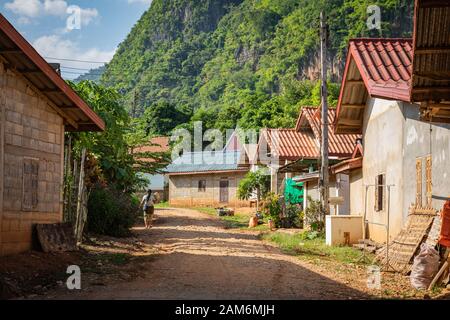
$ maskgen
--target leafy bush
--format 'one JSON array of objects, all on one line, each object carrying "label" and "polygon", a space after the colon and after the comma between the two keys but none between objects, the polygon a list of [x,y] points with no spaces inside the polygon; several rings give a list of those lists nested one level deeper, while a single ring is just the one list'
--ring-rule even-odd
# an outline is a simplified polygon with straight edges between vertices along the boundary
[{"label": "leafy bush", "polygon": [[318,200],[313,200],[309,195],[307,199],[308,201],[308,206],[305,211],[305,224],[309,225],[312,231],[322,231],[324,227],[323,219],[322,218],[323,212],[323,208],[320,201]]},{"label": "leafy bush", "polygon": [[131,234],[130,229],[136,221],[139,210],[139,200],[127,193],[122,192],[113,187],[103,187],[97,184],[93,189],[90,195],[88,203],[88,216],[87,223],[88,231],[93,233],[119,237],[129,236]]},{"label": "leafy bush", "polygon": [[287,204],[286,205],[285,214],[284,221],[285,219],[287,225],[284,227],[291,227],[289,228],[296,227],[300,228],[303,226],[304,214],[304,213],[298,205],[289,203]]},{"label": "leafy bush", "polygon": [[264,173],[262,169],[257,170],[259,171],[253,172],[248,172],[244,178],[240,182],[238,186],[237,194],[239,199],[243,200],[247,200],[252,197],[255,191],[258,198],[258,201],[268,193],[270,186],[270,176]]},{"label": "leafy bush", "polygon": [[279,227],[281,223],[281,220],[282,206],[280,202],[280,197],[274,193],[271,192],[267,194],[263,200],[262,205],[262,213],[274,222],[277,227]]}]

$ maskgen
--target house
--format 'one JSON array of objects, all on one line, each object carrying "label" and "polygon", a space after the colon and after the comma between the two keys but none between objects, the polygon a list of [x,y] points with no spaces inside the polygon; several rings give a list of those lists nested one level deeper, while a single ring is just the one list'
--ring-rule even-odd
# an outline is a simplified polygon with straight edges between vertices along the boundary
[{"label": "house", "polygon": [[[304,187],[304,207],[308,207],[308,196],[317,201],[320,198],[318,186],[319,186],[319,174],[318,169],[320,162],[321,122],[320,109],[316,107],[308,107],[306,106],[301,109],[295,128],[291,129],[266,129],[262,130],[259,142],[260,154],[261,157],[261,149],[267,148],[268,157],[273,161],[269,165],[271,172],[271,191],[279,193],[283,188],[283,182],[290,178],[296,182],[302,182]],[[336,163],[344,159],[350,158],[354,150],[356,140],[361,136],[352,133],[341,135],[334,135],[332,129],[332,125],[335,115],[335,109],[330,109],[328,117],[330,130],[329,139],[329,149],[330,163]],[[348,177],[341,175],[336,176],[330,175],[330,195],[340,195],[343,191],[348,189]],[[342,204],[339,209],[341,214],[349,214],[349,204]]]},{"label": "house", "polygon": [[32,248],[33,225],[37,224],[62,222],[63,209],[62,192],[64,151],[64,131],[102,131],[105,127],[104,122],[71,88],[61,77],[14,28],[0,13],[0,186],[0,256],[23,252]]},{"label": "house", "polygon": [[352,214],[365,215],[368,222],[368,237],[379,242],[386,242],[386,225],[389,218],[391,240],[400,231],[406,220],[410,206],[441,208],[450,195],[450,1],[417,0],[415,11],[414,39],[354,39],[349,42],[348,55],[334,124],[336,134],[362,133],[362,168],[352,168],[352,161],[358,162],[357,157],[348,163],[348,172],[353,182],[350,189]]},{"label": "house", "polygon": [[248,172],[250,168],[249,159],[246,150],[239,140],[235,133],[229,139],[223,149],[219,151],[187,152],[175,160],[165,169],[169,182],[169,201],[170,205],[179,206],[206,206],[217,207],[221,206],[242,207],[249,206],[249,201],[241,200],[237,198],[237,190],[239,183],[245,176]]},{"label": "house", "polygon": [[[146,173],[142,173],[141,176],[148,181],[148,184],[144,187],[143,191],[150,189],[159,195],[162,202],[168,200],[167,188],[168,186],[168,178],[165,174],[161,173],[150,174]],[[142,154],[154,154],[159,155],[170,152],[169,137],[162,137],[153,137],[150,141],[149,145],[140,147],[135,149],[134,152],[136,154],[144,153]],[[151,156],[139,159],[139,161],[146,162],[154,162],[158,160]]]}]

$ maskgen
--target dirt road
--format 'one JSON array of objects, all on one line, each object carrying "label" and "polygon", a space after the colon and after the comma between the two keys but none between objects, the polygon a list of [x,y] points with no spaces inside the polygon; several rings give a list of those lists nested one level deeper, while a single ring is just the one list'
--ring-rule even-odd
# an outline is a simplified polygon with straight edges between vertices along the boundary
[{"label": "dirt road", "polygon": [[161,209],[156,211],[157,220],[153,229],[134,228],[134,232],[141,244],[147,248],[152,248],[151,258],[135,267],[139,276],[133,280],[114,283],[110,281],[97,285],[82,280],[83,287],[81,291],[74,292],[63,289],[48,294],[46,298],[69,299],[363,299],[369,297],[364,293],[313,271],[307,264],[292,256],[284,254],[276,248],[257,239],[257,233],[226,229],[221,221],[204,213],[186,209]]}]

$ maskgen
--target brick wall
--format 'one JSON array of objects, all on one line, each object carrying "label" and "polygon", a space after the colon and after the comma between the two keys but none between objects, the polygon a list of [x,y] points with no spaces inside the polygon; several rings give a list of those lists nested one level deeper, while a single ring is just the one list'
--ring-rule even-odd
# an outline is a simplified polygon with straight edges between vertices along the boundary
[{"label": "brick wall", "polygon": [[[62,175],[63,140],[64,130],[63,120],[51,106],[51,102],[36,89],[29,84],[18,74],[6,70],[0,62],[0,104],[2,117],[0,126],[2,143],[0,147],[0,163],[2,174],[0,206],[0,255],[5,255],[17,253],[28,250],[32,247],[32,230],[34,224],[59,222],[62,218],[62,197],[61,193]],[[28,158],[38,160],[38,176],[37,205],[32,209],[23,210],[24,172],[24,161]]]}]

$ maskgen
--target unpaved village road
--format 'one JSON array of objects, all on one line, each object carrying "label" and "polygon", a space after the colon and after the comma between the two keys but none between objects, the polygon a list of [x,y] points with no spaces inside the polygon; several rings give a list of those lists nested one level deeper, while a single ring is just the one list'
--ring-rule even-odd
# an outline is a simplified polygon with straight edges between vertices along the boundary
[{"label": "unpaved village road", "polygon": [[54,299],[285,299],[360,299],[369,298],[366,294],[313,271],[305,263],[294,257],[282,253],[279,249],[259,240],[256,233],[229,229],[225,229],[223,223],[218,219],[197,211],[185,209],[158,209],[156,213],[157,219],[153,229],[134,228],[139,241],[156,249],[156,256],[140,266],[140,277],[133,280],[114,283],[107,282],[99,286],[83,285],[83,290],[76,292],[70,292],[65,289],[49,293],[45,298]]}]

